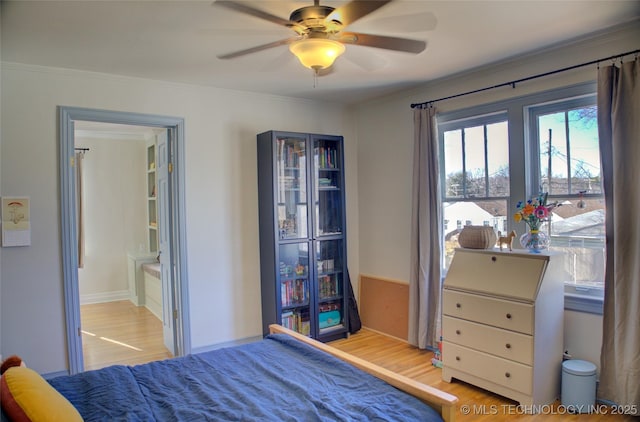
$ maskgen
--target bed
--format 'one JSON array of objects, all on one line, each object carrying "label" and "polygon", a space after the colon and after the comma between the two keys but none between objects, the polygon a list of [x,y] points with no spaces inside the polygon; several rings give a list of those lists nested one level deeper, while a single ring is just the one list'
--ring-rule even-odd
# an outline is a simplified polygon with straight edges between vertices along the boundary
[{"label": "bed", "polygon": [[74,375],[57,377],[48,381],[73,407],[85,421],[209,421],[213,420],[236,421],[348,421],[390,420],[395,421],[453,421],[457,399],[449,394],[404,377],[277,325],[272,325],[268,336],[262,341],[130,367],[118,365]]}]

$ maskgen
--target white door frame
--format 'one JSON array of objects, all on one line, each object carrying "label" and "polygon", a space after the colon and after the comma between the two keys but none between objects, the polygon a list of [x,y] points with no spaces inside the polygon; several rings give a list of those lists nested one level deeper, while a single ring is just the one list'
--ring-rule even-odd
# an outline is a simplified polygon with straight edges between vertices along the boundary
[{"label": "white door frame", "polygon": [[58,106],[60,152],[60,178],[62,259],[69,369],[70,375],[84,371],[82,347],[79,291],[78,282],[78,267],[76,221],[75,175],[73,162],[75,154],[74,121],[92,121],[96,122],[165,128],[176,136],[170,136],[173,170],[169,177],[170,189],[172,194],[171,209],[171,230],[170,228],[172,255],[171,266],[173,278],[173,306],[176,311],[175,332],[176,356],[183,356],[191,353],[188,294],[187,290],[185,205],[184,130],[184,119],[174,117],[60,106]]}]

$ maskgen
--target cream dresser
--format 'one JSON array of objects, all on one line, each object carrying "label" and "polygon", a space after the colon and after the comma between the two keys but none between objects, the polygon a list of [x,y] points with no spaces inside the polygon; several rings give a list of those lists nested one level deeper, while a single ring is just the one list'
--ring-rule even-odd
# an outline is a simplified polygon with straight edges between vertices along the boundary
[{"label": "cream dresser", "polygon": [[495,250],[457,249],[445,279],[443,294],[443,366],[442,377],[447,383],[456,378],[514,400],[525,406],[549,404],[559,397],[563,342],[563,312],[564,308],[563,279],[559,256],[548,253],[506,252]]}]

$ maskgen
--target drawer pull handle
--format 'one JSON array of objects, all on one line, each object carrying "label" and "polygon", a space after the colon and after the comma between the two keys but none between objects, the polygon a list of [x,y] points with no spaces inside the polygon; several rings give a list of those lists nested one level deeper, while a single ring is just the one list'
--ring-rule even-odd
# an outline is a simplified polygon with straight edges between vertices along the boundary
[{"label": "drawer pull handle", "polygon": [[455,357],[456,361],[460,361],[461,360],[459,356],[457,356]]},{"label": "drawer pull handle", "polygon": [[509,372],[506,372],[505,375],[506,378],[510,378],[511,376]]},{"label": "drawer pull handle", "polygon": [[461,308],[461,304],[460,303],[456,303],[456,308],[459,308],[457,309]]},{"label": "drawer pull handle", "polygon": [[494,263],[495,262],[497,261],[497,257],[493,256],[492,255],[491,259]]},{"label": "drawer pull handle", "polygon": [[513,316],[509,313],[507,313],[506,316],[507,319],[511,319],[512,317]]},{"label": "drawer pull handle", "polygon": [[508,343],[504,346],[508,349],[512,348],[510,347],[512,346]]},{"label": "drawer pull handle", "polygon": [[456,330],[455,332],[458,336],[459,334],[460,336],[461,332],[460,330]]}]

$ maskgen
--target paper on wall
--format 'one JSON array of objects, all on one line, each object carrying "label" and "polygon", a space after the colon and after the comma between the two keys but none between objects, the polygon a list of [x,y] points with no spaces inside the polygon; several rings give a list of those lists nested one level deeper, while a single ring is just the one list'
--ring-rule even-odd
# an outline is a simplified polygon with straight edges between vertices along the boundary
[{"label": "paper on wall", "polygon": [[2,221],[2,247],[29,246],[31,242],[30,213],[30,201],[28,197],[3,197],[1,201],[2,205],[1,209]]}]

